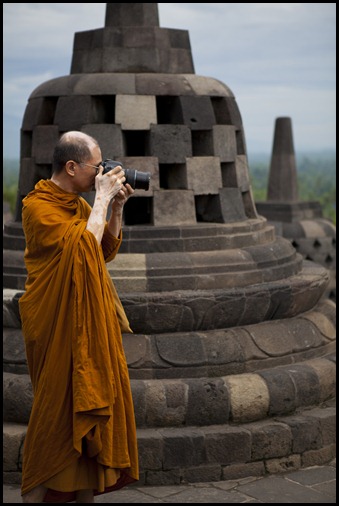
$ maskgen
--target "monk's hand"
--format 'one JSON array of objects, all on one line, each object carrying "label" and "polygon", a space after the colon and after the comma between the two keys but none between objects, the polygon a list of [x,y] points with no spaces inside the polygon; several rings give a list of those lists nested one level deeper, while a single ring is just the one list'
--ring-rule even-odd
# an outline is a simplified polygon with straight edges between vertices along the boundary
[{"label": "monk's hand", "polygon": [[97,175],[95,179],[95,187],[97,195],[101,198],[109,201],[122,191],[124,187],[123,184],[126,180],[124,171],[121,166],[117,166],[113,169],[105,174],[103,174],[103,167],[101,166]]},{"label": "monk's hand", "polygon": [[123,208],[125,204],[129,198],[134,192],[134,189],[128,183],[124,185],[123,185],[119,192],[116,194],[113,200],[112,205],[112,211],[116,214],[121,214],[123,210]]}]

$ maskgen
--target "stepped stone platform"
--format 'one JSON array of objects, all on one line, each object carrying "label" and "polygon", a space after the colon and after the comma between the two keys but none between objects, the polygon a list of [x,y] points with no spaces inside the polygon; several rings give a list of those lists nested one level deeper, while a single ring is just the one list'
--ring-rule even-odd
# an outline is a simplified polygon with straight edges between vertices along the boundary
[{"label": "stepped stone platform", "polygon": [[[335,410],[334,405],[336,377],[335,356],[335,305],[331,300],[321,301],[313,308],[291,319],[282,318],[260,323],[195,332],[163,333],[156,335],[124,335],[124,346],[129,367],[138,433],[141,473],[141,483],[149,485],[229,479],[280,471],[292,466],[296,468],[328,462],[335,456]],[[22,293],[7,288],[4,292],[4,479],[6,483],[19,483],[21,474],[22,448],[33,398],[32,388],[28,374],[18,312],[18,298]]]},{"label": "stepped stone platform", "polygon": [[[216,481],[237,479],[249,476],[257,476],[328,463],[335,457],[336,410],[334,405],[324,403],[321,407],[299,409],[293,415],[279,416],[253,422],[238,424],[141,429],[137,430],[140,460],[140,484],[151,485],[172,485],[187,481],[192,483],[197,482]],[[21,483],[22,450],[26,429],[26,424],[4,422],[4,483]]]},{"label": "stepped stone platform", "polygon": [[[7,483],[21,481],[22,449],[33,398],[27,367],[17,302],[25,290],[24,239],[21,222],[21,201],[40,178],[50,178],[53,148],[62,133],[73,128],[97,137],[104,157],[118,159],[127,166],[152,173],[149,191],[138,190],[124,207],[123,240],[119,255],[107,265],[135,334],[122,336],[130,375],[137,425],[142,484],[156,485],[219,480],[331,462],[335,449],[335,303],[322,297],[329,283],[329,271],[323,266],[303,258],[290,241],[276,235],[275,226],[257,212],[252,195],[243,124],[235,98],[229,87],[214,78],[195,76],[188,34],[185,30],[162,29],[158,25],[157,4],[108,3],[105,28],[75,34],[71,74],[43,83],[30,95],[21,128],[21,160],[16,219],[4,226],[3,304],[4,374],[4,478]],[[93,194],[83,196],[91,203]]]}]

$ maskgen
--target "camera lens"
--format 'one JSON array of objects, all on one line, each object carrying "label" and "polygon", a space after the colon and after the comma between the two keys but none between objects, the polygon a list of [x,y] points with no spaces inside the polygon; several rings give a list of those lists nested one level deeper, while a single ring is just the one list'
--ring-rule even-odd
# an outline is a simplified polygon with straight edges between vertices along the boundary
[{"label": "camera lens", "polygon": [[139,189],[148,190],[149,188],[150,177],[150,173],[145,173],[132,169],[124,169],[126,180],[124,184],[128,183],[134,189]]},{"label": "camera lens", "polygon": [[122,163],[117,161],[111,160],[105,160],[102,164],[104,168],[103,173],[104,174],[108,172],[117,166],[121,166],[125,172],[125,176],[126,180],[124,184],[128,183],[134,189],[139,189],[148,190],[149,188],[151,174],[148,172],[141,172],[134,169],[124,169]]}]

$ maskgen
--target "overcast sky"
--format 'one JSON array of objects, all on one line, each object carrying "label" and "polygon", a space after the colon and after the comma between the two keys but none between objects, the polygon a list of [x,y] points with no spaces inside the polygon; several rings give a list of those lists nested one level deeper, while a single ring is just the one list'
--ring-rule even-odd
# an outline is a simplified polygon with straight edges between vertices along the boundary
[{"label": "overcast sky", "polygon": [[[248,154],[262,152],[271,154],[275,119],[282,116],[289,116],[292,120],[294,146],[296,151],[316,151],[326,149],[335,149],[336,70],[335,65],[336,3],[192,3],[158,3],[160,27],[184,29],[189,31],[192,52],[196,75],[214,77],[226,84],[234,94],[242,116],[245,133]],[[4,3],[3,8],[4,40],[4,125],[3,129],[4,157],[20,158],[20,130],[23,116],[29,96],[36,87],[50,79],[70,74],[73,46],[74,33],[104,27],[106,3]]]}]

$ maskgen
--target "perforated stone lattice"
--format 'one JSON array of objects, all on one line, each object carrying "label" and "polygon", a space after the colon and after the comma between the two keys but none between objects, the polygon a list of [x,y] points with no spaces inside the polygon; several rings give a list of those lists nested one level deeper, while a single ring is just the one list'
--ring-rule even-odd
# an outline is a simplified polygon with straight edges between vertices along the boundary
[{"label": "perforated stone lattice", "polygon": [[[104,158],[118,159],[127,167],[151,172],[151,182],[149,191],[138,190],[126,209],[125,224],[130,225],[142,223],[155,225],[192,224],[203,221],[220,222],[231,222],[257,217],[250,186],[244,135],[240,113],[233,94],[227,86],[214,79],[195,75],[111,74],[103,74],[66,76],[48,81],[35,90],[30,97],[24,116],[21,135],[22,154],[19,189],[22,199],[39,179],[49,177],[51,172],[51,154],[60,135],[67,130],[81,130],[95,137],[99,141]],[[169,204],[172,210],[168,213]]]}]

